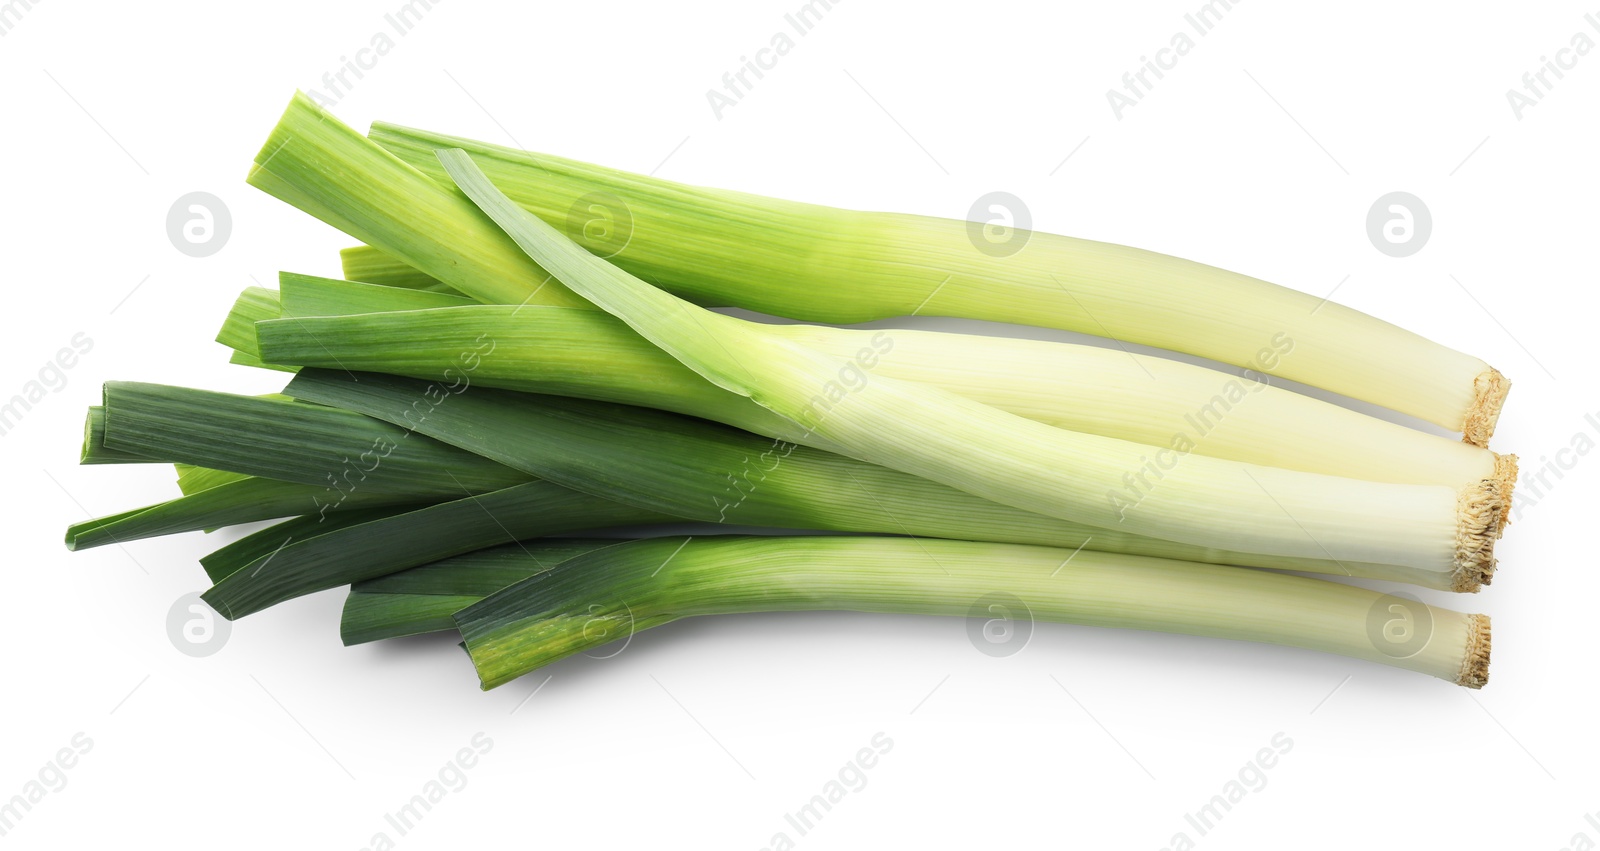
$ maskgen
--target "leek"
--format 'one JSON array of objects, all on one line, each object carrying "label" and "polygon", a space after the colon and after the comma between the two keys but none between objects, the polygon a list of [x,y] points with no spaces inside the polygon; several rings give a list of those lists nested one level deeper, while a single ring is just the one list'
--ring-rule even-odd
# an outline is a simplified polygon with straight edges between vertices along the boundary
[{"label": "leek", "polygon": [[775,442],[707,422],[639,408],[478,388],[418,419],[411,415],[421,383],[377,374],[348,375],[328,370],[305,370],[285,390],[298,398],[411,426],[424,435],[575,490],[693,521],[846,532],[879,533],[1035,544],[1402,581],[1434,588],[1475,591],[1486,577],[1461,571],[1432,572],[1412,567],[1275,556],[1195,546],[1054,519],[991,502],[918,477],[803,446]]},{"label": "leek", "polygon": [[[873,374],[921,382],[1052,426],[1147,444],[1170,451],[1377,481],[1462,486],[1491,477],[1507,495],[1515,480],[1515,458],[1398,425],[1267,384],[1264,379],[1232,376],[1184,363],[1087,346],[909,330],[862,331],[803,325],[763,326],[764,330],[838,358],[851,359],[864,352]],[[591,310],[552,307],[460,306],[415,311],[391,302],[388,288],[338,282],[319,283],[327,294],[316,313],[301,311],[296,318],[258,321],[256,343],[275,363],[375,371],[436,379],[482,341],[492,341],[494,355],[474,366],[473,380],[492,386],[585,397],[660,408],[721,421],[775,437],[807,439],[748,400],[717,388],[610,316]]]},{"label": "leek", "polygon": [[[1255,366],[1261,347],[1282,334],[1298,342],[1299,356],[1284,361],[1281,374],[1466,432],[1467,441],[1485,446],[1509,384],[1486,364],[1361,313],[1244,276],[1144,251],[1033,233],[1024,252],[999,260],[968,243],[966,224],[933,219],[849,213],[731,193],[690,189],[563,161],[546,177],[527,155],[461,141],[485,156],[485,163],[523,202],[565,224],[572,205],[601,173],[642,217],[616,260],[698,303],[733,305],[814,321],[853,321],[924,312],[1064,327],[1197,354],[1241,366]],[[403,161],[341,123],[298,94],[263,147],[248,181],[328,222],[455,290],[489,303],[585,306],[584,301],[516,251],[442,182],[442,172],[432,157],[438,138],[380,124],[373,136],[405,157]],[[561,205],[554,214],[540,203]]]},{"label": "leek", "polygon": [[[284,393],[257,397],[112,381],[83,424],[83,464],[173,464],[181,497],[71,526],[69,548],[276,519],[199,560],[212,584],[202,598],[230,620],[317,591],[351,585],[339,626],[346,644],[457,628],[486,689],[615,637],[699,614],[817,609],[983,615],[985,599],[998,594],[1026,618],[1272,642],[1367,659],[1480,688],[1488,677],[1489,619],[1281,570],[1349,575],[1472,592],[1489,580],[1515,477],[1515,458],[1484,449],[1509,385],[1489,365],[1362,314],[1238,274],[1131,248],[1012,230],[1015,251],[986,251],[981,224],[843,210],[709,190],[382,124],[364,137],[297,95],[257,156],[248,182],[365,242],[340,256],[346,281],[282,272],[277,290],[245,288],[215,336],[236,363],[294,373]],[[1196,354],[1246,368],[1242,376],[1111,349],[958,334],[753,323],[709,308],[739,307],[803,321],[852,322],[921,313],[1062,327]],[[1462,430],[1466,444],[1433,437],[1270,386],[1281,375]],[[772,537],[636,538],[685,521],[791,530]],[[582,227],[595,212],[620,215],[621,231]],[[1400,608],[1414,635],[1389,630]],[[856,537],[793,537],[805,530]]]},{"label": "leek", "polygon": [[842,362],[775,335],[752,323],[708,311],[655,288],[586,251],[501,194],[463,151],[440,151],[440,159],[460,187],[536,261],[563,282],[720,387],[749,398],[860,459],[931,479],[990,500],[1052,516],[1200,546],[1225,547],[1266,554],[1394,564],[1488,576],[1503,503],[1497,485],[1489,479],[1462,488],[1376,483],[1196,457],[1155,472],[1161,477],[1133,500],[1115,497],[1125,480],[1153,467],[1148,446],[1054,429],[933,388],[864,372],[856,362]]},{"label": "leek", "polygon": [[1428,631],[1416,648],[1397,646],[1370,622],[1397,599],[1376,591],[1326,581],[1255,570],[1182,564],[1157,559],[1000,544],[895,538],[755,538],[749,537],[654,538],[607,547],[574,557],[459,611],[455,618],[485,690],[560,659],[686,617],[729,613],[819,610],[958,615],[981,611],[984,599],[1000,592],[1032,620],[1150,630],[1296,646],[1391,665],[1478,689],[1486,682],[1490,647],[1488,617],[1415,604],[1427,614]]},{"label": "leek", "polygon": [[[433,385],[384,375],[306,370],[285,391],[309,405],[158,386],[114,386],[107,395],[115,406],[131,405],[142,417],[139,445],[301,482],[282,495],[301,498],[282,513],[307,513],[301,525],[320,534],[331,511],[431,504],[538,477],[599,497],[686,520],[1030,543],[1393,580],[1440,588],[1475,591],[1484,577],[1464,572],[1434,572],[1403,566],[1275,556],[1188,545],[1057,520],[986,501],[917,477],[812,449],[769,441],[736,430],[656,411],[480,388],[418,414],[417,403]],[[380,441],[409,451],[397,462],[350,466],[351,452]],[[442,531],[459,550],[498,544],[502,530],[490,527],[485,539],[460,530]],[[324,487],[327,465],[335,459],[359,478]],[[207,422],[182,440],[156,438],[202,416]],[[275,540],[310,538],[290,525]],[[419,465],[437,465],[431,477],[406,472]],[[289,562],[304,550],[292,548],[277,557]],[[214,563],[215,553],[204,562],[217,579]]]},{"label": "leek", "polygon": [[[813,322],[852,323],[916,313],[1055,327],[1193,354],[1241,367],[1258,367],[1261,348],[1280,334],[1298,341],[1298,350],[1278,371],[1285,377],[1416,416],[1464,434],[1467,442],[1486,446],[1510,383],[1487,363],[1350,308],[1247,276],[1150,251],[1040,232],[1011,234],[1016,253],[985,251],[972,223],[910,215],[856,212],[697,187],[379,122],[369,137],[434,180],[448,180],[433,152],[454,147],[469,151],[495,185],[528,210],[645,280],[696,303],[730,305]],[[596,194],[622,207],[608,213],[629,223],[625,242],[607,233],[599,244],[574,223],[574,204]]]}]

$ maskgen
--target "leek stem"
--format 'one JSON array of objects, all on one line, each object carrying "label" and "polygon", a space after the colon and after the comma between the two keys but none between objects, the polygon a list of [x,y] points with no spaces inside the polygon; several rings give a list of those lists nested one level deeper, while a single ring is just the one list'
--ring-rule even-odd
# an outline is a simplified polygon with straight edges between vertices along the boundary
[{"label": "leek stem", "polygon": [[969,223],[910,216],[855,213],[728,192],[694,189],[567,161],[539,158],[510,150],[378,124],[373,135],[394,154],[342,124],[302,94],[296,96],[258,156],[248,182],[340,228],[459,292],[489,303],[585,306],[585,302],[526,258],[451,191],[432,155],[436,147],[461,145],[479,152],[495,178],[538,214],[569,228],[573,203],[599,186],[615,192],[635,221],[614,260],[697,303],[738,306],[811,321],[853,322],[922,312],[1059,327],[1183,351],[1240,366],[1255,366],[1261,346],[1283,335],[1297,341],[1301,354],[1284,362],[1281,375],[1408,413],[1464,433],[1469,442],[1485,446],[1510,384],[1487,364],[1357,311],[1235,273],[1142,250],[1040,233],[1029,234],[1023,251],[1002,258],[983,251],[968,237]]},{"label": "leek stem", "polygon": [[[751,323],[708,311],[653,287],[588,252],[510,200],[491,184],[464,151],[439,151],[440,160],[461,188],[542,267],[718,386],[749,398],[859,458],[940,482],[990,500],[1052,516],[1200,546],[1225,547],[1274,555],[1398,564],[1486,577],[1493,568],[1492,550],[1503,506],[1498,487],[1490,479],[1462,488],[1374,483],[1195,456],[1170,465],[1140,444],[1054,429],[933,388],[866,373],[856,361],[843,362],[774,335]],[[1143,470],[1155,470],[1157,482],[1124,498],[1117,495]]]},{"label": "leek stem", "polygon": [[285,390],[296,397],[411,426],[421,434],[499,462],[524,473],[600,497],[696,521],[843,532],[879,533],[1033,544],[1155,556],[1201,562],[1256,566],[1391,580],[1460,591],[1477,590],[1476,576],[1402,566],[1285,557],[1195,546],[1052,518],[985,500],[922,478],[804,446],[780,443],[696,419],[646,409],[480,388],[455,398],[419,420],[410,414],[421,383],[386,375],[362,374],[358,379],[337,371],[306,369]]},{"label": "leek stem", "polygon": [[[919,382],[1052,426],[1211,457],[1374,481],[1459,487],[1492,477],[1507,494],[1515,479],[1515,458],[1401,426],[1268,384],[1265,376],[1239,377],[1180,362],[1088,346],[910,330],[864,331],[801,325],[767,325],[763,330],[848,361],[864,351],[873,374]],[[593,310],[479,305],[417,310],[390,296],[411,291],[315,279],[317,314],[301,310],[296,318],[257,322],[259,345],[278,363],[438,377],[481,340],[493,341],[495,356],[474,368],[474,379],[494,386],[605,399],[711,418],[776,437],[807,439],[750,402],[713,386],[611,316]]]},{"label": "leek stem", "polygon": [[[829,610],[995,617],[984,603],[1000,600],[1008,620],[1030,620],[1149,630],[1296,646],[1391,665],[1477,689],[1487,681],[1489,618],[1424,605],[1363,588],[1264,571],[1174,563],[1165,560],[1014,545],[900,538],[757,538],[729,537],[651,539],[619,544],[574,557],[460,611],[455,618],[485,690],[568,656],[686,617],[728,613]],[[1397,617],[1406,618],[1415,632],[1395,634],[1384,628]]]},{"label": "leek stem", "polygon": [[[1510,383],[1486,363],[1359,311],[1248,276],[1151,251],[1040,232],[1014,232],[996,252],[970,222],[901,214],[857,212],[686,185],[583,163],[379,122],[373,125],[369,138],[442,184],[448,181],[434,151],[455,148],[468,151],[494,184],[521,206],[636,275],[697,304],[735,306],[808,321],[852,323],[917,313],[1054,327],[1184,352],[1243,367],[1259,368],[1259,350],[1281,334],[1298,342],[1296,355],[1282,362],[1278,375],[1413,415],[1464,434],[1473,445],[1486,445]],[[597,238],[572,223],[576,203],[595,198],[626,231],[626,240],[607,232]]]}]

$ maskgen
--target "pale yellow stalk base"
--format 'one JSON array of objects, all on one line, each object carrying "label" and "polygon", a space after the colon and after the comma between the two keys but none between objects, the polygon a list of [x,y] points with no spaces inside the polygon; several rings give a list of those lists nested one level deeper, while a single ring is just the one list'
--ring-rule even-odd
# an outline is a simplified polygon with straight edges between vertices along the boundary
[{"label": "pale yellow stalk base", "polygon": [[1490,584],[1495,569],[1494,544],[1500,533],[1505,504],[1501,490],[1494,480],[1486,479],[1479,483],[1463,489],[1458,496],[1458,522],[1453,590],[1460,592],[1476,592],[1484,585]]},{"label": "pale yellow stalk base", "polygon": [[1487,614],[1469,614],[1467,618],[1467,638],[1465,651],[1456,683],[1462,686],[1480,690],[1487,682],[1491,651],[1491,620]]},{"label": "pale yellow stalk base", "polygon": [[1518,474],[1518,457],[1514,454],[1501,455],[1495,454],[1493,479],[1499,491],[1502,502],[1502,509],[1499,524],[1501,534],[1511,520],[1512,497]]},{"label": "pale yellow stalk base", "polygon": [[1474,385],[1474,399],[1464,418],[1462,429],[1464,442],[1475,446],[1486,447],[1494,431],[1499,415],[1511,386],[1510,382],[1498,370],[1491,368],[1476,378]]}]

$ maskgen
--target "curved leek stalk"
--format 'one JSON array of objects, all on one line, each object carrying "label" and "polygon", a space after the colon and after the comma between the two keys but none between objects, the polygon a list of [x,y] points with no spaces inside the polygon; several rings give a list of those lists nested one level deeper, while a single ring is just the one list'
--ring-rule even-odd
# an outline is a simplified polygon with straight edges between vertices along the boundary
[{"label": "curved leek stalk", "polygon": [[1427,571],[1413,567],[1285,557],[1200,547],[1055,519],[991,502],[925,479],[807,447],[778,443],[695,419],[645,409],[480,388],[457,397],[419,420],[410,416],[420,383],[385,375],[363,374],[358,380],[327,370],[306,370],[286,390],[309,401],[359,412],[391,422],[411,424],[419,433],[500,462],[525,473],[601,497],[695,521],[842,532],[879,533],[1034,544],[1391,580],[1460,591],[1478,591],[1478,574]]},{"label": "curved leek stalk", "polygon": [[[256,479],[129,518],[119,518],[89,541],[191,530],[193,520],[216,519],[209,507],[235,490],[260,495],[260,503],[231,509],[270,512],[212,525],[303,513],[309,516],[228,546],[202,561],[215,580],[271,555],[273,574],[323,550],[306,548],[307,539],[396,511],[358,515],[355,509],[429,504],[536,477],[607,500],[688,520],[849,532],[905,534],[1047,545],[1383,579],[1462,591],[1477,591],[1480,576],[1402,566],[1274,556],[1189,545],[1053,519],[987,501],[918,477],[805,447],[777,444],[744,432],[652,410],[478,388],[416,413],[432,384],[383,375],[306,370],[285,391],[314,405],[157,386],[117,386],[109,397],[140,412],[128,425],[139,425],[145,447],[301,481],[298,485]],[[406,464],[377,464],[335,487],[324,487],[328,459],[343,458],[379,438],[406,449]],[[500,526],[441,525],[437,534],[454,552],[477,549],[505,540]],[[182,440],[156,438],[173,422],[195,422],[203,410],[207,425]],[[421,463],[452,471],[441,478],[402,474]],[[189,468],[190,485],[227,477],[217,471]],[[470,502],[420,515],[463,511],[475,518],[479,509]],[[370,558],[369,551],[345,557],[332,550],[324,562]],[[374,568],[402,569],[408,564],[378,560]]]},{"label": "curved leek stalk", "polygon": [[[777,336],[752,323],[708,311],[655,288],[583,249],[499,193],[463,151],[440,151],[440,159],[460,187],[536,261],[569,286],[720,387],[746,397],[860,459],[931,479],[990,500],[1052,516],[1200,546],[1224,547],[1266,554],[1386,563],[1487,576],[1504,503],[1491,479],[1462,488],[1376,483],[1191,456],[1170,464],[1141,444],[1050,428],[934,388],[867,373],[858,361],[840,361]],[[1129,479],[1159,466],[1132,499],[1116,496]]]},{"label": "curved leek stalk", "polygon": [[[846,361],[864,352],[873,374],[923,383],[1048,425],[1200,455],[1367,480],[1459,487],[1492,477],[1507,494],[1515,479],[1515,458],[1415,430],[1271,385],[1265,376],[1239,377],[1184,363],[1090,346],[901,329],[872,331],[776,324],[763,329]],[[257,324],[259,345],[278,363],[438,377],[481,340],[493,340],[495,355],[474,368],[475,381],[524,390],[575,395],[666,409],[727,422],[776,437],[806,439],[757,405],[713,386],[610,315],[591,310],[549,307],[472,306],[398,312],[383,288],[338,281],[314,312]]]},{"label": "curved leek stalk", "polygon": [[908,216],[854,213],[733,193],[689,188],[554,159],[548,184],[537,185],[543,167],[527,154],[380,125],[373,136],[405,157],[404,161],[330,116],[303,94],[297,94],[255,160],[249,183],[345,231],[448,287],[488,303],[588,306],[524,255],[445,183],[432,151],[442,142],[477,149],[497,178],[540,214],[570,226],[574,202],[608,179],[637,220],[616,259],[698,303],[735,305],[813,321],[854,321],[923,312],[1061,327],[1189,352],[1240,366],[1253,365],[1261,346],[1281,333],[1300,342],[1300,356],[1285,362],[1281,375],[1399,410],[1465,433],[1468,442],[1486,444],[1509,384],[1487,364],[1356,311],[1241,275],[1141,250],[1044,234],[1030,234],[1025,249],[1002,259],[979,249],[967,223]]},{"label": "curved leek stalk", "polygon": [[[1148,630],[1296,646],[1386,664],[1478,689],[1486,682],[1490,648],[1488,616],[1465,614],[1334,582],[1253,570],[1183,564],[1164,560],[1013,545],[899,538],[710,538],[657,538],[620,544],[575,557],[460,611],[454,618],[486,690],[557,660],[686,617],[730,613],[829,610],[995,617]],[[1397,618],[1412,631],[1384,629]]]},{"label": "curved leek stalk", "polygon": [[[1054,327],[1194,354],[1237,366],[1258,368],[1259,349],[1280,334],[1299,342],[1296,355],[1282,362],[1278,375],[1410,414],[1464,434],[1467,442],[1486,446],[1510,384],[1485,362],[1348,307],[1238,273],[1141,249],[1038,232],[1012,231],[996,246],[975,223],[911,215],[850,211],[680,184],[580,162],[376,122],[369,137],[440,183],[448,178],[433,155],[437,149],[467,149],[492,182],[520,205],[624,269],[694,303],[732,305],[808,321],[851,323],[917,313]],[[604,233],[598,241],[573,223],[576,203],[595,197],[626,233]]]},{"label": "curved leek stalk", "polygon": [[[427,407],[420,417],[416,405],[433,384],[383,375],[306,370],[286,390],[313,406],[160,386],[143,393],[120,387],[111,397],[128,402],[147,394],[140,418],[151,423],[192,422],[202,410],[208,425],[181,441],[144,439],[143,446],[303,481],[271,492],[272,482],[253,484],[276,495],[261,508],[275,512],[248,520],[306,512],[306,518],[247,539],[266,543],[229,545],[203,562],[217,580],[253,560],[271,555],[276,571],[310,554],[304,543],[347,522],[346,513],[361,508],[435,503],[535,477],[614,502],[689,520],[849,532],[904,534],[1037,544],[1384,579],[1460,591],[1478,590],[1478,574],[1311,558],[1293,558],[1188,545],[1054,519],[991,502],[920,478],[807,447],[778,443],[711,423],[652,410],[479,388]],[[352,480],[325,487],[326,462],[372,444],[375,435],[408,451],[408,465],[363,465]],[[501,526],[439,526],[438,534],[455,552],[476,549],[503,541]],[[450,473],[416,478],[396,473],[424,462]],[[193,469],[187,475],[215,480],[217,472]],[[165,513],[126,522],[145,526]],[[469,502],[446,511],[479,512]],[[145,426],[146,436],[164,430]]]}]

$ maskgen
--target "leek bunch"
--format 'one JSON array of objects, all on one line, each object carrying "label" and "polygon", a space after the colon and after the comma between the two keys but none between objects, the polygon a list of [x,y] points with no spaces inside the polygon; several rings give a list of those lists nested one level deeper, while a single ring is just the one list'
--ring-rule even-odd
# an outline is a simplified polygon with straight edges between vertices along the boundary
[{"label": "leek bunch", "polygon": [[[71,526],[72,549],[276,519],[200,560],[211,585],[202,598],[231,620],[307,594],[349,585],[340,633],[347,644],[457,629],[486,689],[609,641],[690,616],[816,609],[959,615],[1000,594],[1031,619],[1268,642],[1368,659],[1479,688],[1488,679],[1489,619],[1369,590],[1340,578],[1375,579],[1468,593],[1490,582],[1516,476],[1516,459],[1485,448],[1509,384],[1485,363],[1363,314],[1252,278],[1146,251],[1039,233],[1005,258],[975,249],[962,222],[848,211],[701,188],[380,123],[365,137],[297,95],[257,157],[248,182],[361,240],[341,256],[346,281],[284,272],[277,287],[242,292],[217,335],[239,364],[291,374],[281,393],[260,397],[115,381],[86,418],[83,464],[173,463],[179,497]],[[1102,334],[1251,368],[1242,377],[1164,358],[1087,346],[926,331],[830,327],[915,313],[1016,322]],[[1277,375],[1392,408],[1463,434],[1461,442],[1414,430],[1271,385]],[[627,238],[567,226],[570,212],[597,194],[622,202],[630,223]],[[711,309],[732,305],[803,323],[754,322]],[[706,524],[694,537],[662,536],[663,525]],[[1426,630],[1394,637],[1392,618]]]}]

